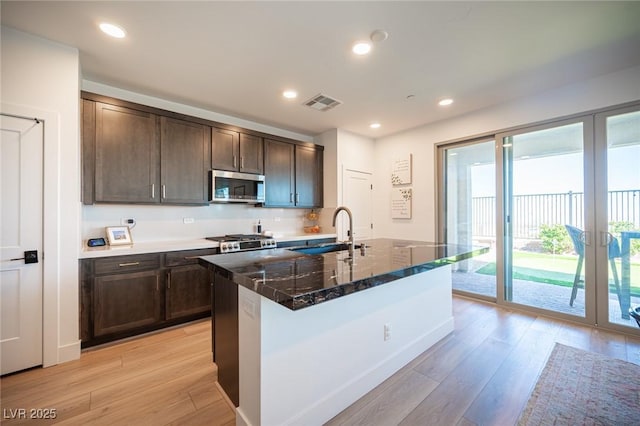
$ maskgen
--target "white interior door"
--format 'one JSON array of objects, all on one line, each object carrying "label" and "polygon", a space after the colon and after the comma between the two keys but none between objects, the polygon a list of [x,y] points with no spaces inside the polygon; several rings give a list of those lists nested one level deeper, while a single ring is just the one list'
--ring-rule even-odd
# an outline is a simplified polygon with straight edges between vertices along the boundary
[{"label": "white interior door", "polygon": [[[372,175],[369,173],[351,170],[346,169],[344,175],[344,183],[343,204],[351,210],[353,215],[354,239],[359,240],[368,239],[372,238]],[[342,229],[346,231],[348,224],[346,221],[346,215],[342,215],[342,220],[345,221]]]},{"label": "white interior door", "polygon": [[[0,115],[0,221],[1,225],[0,242],[0,353],[1,374],[6,374],[42,364],[42,283],[43,189],[43,123],[34,120]],[[28,263],[34,260],[33,251],[37,254],[38,263]]]}]

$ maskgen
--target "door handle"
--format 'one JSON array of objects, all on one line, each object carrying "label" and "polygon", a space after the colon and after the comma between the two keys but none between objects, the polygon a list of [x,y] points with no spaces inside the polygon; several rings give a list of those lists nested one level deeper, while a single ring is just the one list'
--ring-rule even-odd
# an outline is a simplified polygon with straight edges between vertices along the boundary
[{"label": "door handle", "polygon": [[27,250],[29,251],[24,251],[24,256],[20,258],[13,258],[8,260],[13,261],[24,260],[25,265],[26,264],[30,264],[37,263],[39,262],[38,258],[38,254],[37,250]]},{"label": "door handle", "polygon": [[613,239],[613,237],[609,232],[601,231],[601,246],[604,247],[610,245]]}]

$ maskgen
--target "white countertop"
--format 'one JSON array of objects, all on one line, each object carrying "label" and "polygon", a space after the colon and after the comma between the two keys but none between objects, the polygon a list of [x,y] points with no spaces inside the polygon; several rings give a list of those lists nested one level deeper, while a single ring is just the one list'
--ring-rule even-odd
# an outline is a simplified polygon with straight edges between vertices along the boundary
[{"label": "white countertop", "polygon": [[[134,243],[133,245],[92,247],[87,247],[85,240],[79,256],[80,259],[100,258],[103,257],[129,255],[151,253],[175,251],[214,248],[219,246],[218,242],[208,240],[204,238],[197,239],[166,241],[155,241]],[[284,235],[274,235],[275,241],[300,241],[313,239],[336,238],[336,234],[327,234],[305,233],[306,234]]]}]

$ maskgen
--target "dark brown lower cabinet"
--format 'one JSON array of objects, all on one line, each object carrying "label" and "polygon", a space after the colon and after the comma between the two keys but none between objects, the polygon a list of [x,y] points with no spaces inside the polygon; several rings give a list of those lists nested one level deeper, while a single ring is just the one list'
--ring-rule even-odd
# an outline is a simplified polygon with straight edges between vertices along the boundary
[{"label": "dark brown lower cabinet", "polygon": [[162,320],[160,298],[160,271],[156,270],[113,275],[99,276],[94,279],[93,297],[94,319],[93,336],[99,336],[124,332],[157,323]]},{"label": "dark brown lower cabinet", "polygon": [[206,268],[197,264],[198,257],[215,254],[216,249],[202,249],[185,251],[110,257],[80,260],[80,334],[83,348],[92,346],[197,319],[211,315],[211,284]]},{"label": "dark brown lower cabinet", "polygon": [[195,265],[178,266],[170,269],[167,273],[166,294],[166,319],[173,319],[200,314],[207,314],[211,312],[211,286],[208,279],[207,269],[197,264]]}]

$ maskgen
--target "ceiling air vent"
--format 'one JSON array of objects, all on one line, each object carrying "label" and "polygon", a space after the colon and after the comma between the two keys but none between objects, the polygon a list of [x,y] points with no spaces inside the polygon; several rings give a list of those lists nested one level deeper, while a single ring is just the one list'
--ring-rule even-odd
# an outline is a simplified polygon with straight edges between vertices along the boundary
[{"label": "ceiling air vent", "polygon": [[318,94],[307,101],[303,104],[313,109],[320,111],[327,111],[343,103],[342,102],[323,94]]}]

